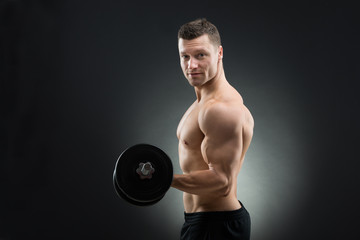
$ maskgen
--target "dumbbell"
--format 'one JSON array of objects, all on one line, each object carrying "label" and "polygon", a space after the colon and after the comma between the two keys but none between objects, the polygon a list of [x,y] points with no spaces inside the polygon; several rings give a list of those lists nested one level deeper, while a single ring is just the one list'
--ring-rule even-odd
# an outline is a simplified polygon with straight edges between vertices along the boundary
[{"label": "dumbbell", "polygon": [[152,205],[158,202],[163,198],[170,187],[173,179],[173,166],[171,160],[166,153],[159,148],[149,144],[138,144],[128,148],[122,152],[116,162],[113,174],[113,184],[117,195],[129,203],[139,206],[147,206]]}]

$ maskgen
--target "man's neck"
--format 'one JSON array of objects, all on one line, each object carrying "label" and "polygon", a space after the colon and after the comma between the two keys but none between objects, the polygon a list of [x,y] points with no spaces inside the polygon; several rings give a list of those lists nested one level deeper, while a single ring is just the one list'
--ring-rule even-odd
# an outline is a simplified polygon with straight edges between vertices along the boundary
[{"label": "man's neck", "polygon": [[195,87],[194,86],[198,104],[201,100],[203,102],[212,97],[216,91],[220,89],[226,85],[228,83],[225,77],[223,68],[221,68],[220,72],[219,70],[215,77],[207,82],[203,85],[198,87]]}]

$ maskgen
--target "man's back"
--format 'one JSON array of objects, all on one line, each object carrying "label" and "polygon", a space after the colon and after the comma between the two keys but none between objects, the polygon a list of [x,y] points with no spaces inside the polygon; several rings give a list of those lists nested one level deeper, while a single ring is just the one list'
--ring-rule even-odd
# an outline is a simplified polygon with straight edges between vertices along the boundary
[{"label": "man's back", "polygon": [[[184,206],[186,212],[221,211],[235,210],[240,208],[236,193],[237,187],[237,176],[241,167],[247,150],[250,144],[253,132],[254,121],[248,109],[243,105],[243,101],[239,93],[226,82],[226,83],[208,95],[206,99],[202,99],[194,102],[186,112],[178,125],[177,134],[179,141],[179,156],[180,166],[184,173],[187,174],[203,170],[213,170],[217,175],[226,179],[228,188],[224,191],[214,192],[209,191],[205,192],[198,191],[193,193],[184,192]],[[207,181],[212,181],[211,177]]]}]

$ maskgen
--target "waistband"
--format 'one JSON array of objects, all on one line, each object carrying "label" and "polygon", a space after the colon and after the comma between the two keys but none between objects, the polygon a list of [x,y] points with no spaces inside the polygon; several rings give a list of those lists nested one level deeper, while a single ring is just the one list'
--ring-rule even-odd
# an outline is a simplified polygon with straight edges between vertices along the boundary
[{"label": "waistband", "polygon": [[229,211],[216,211],[202,212],[188,213],[184,212],[185,222],[190,223],[202,222],[207,221],[228,221],[235,220],[247,214],[247,211],[242,203],[239,201],[242,207],[240,209]]}]

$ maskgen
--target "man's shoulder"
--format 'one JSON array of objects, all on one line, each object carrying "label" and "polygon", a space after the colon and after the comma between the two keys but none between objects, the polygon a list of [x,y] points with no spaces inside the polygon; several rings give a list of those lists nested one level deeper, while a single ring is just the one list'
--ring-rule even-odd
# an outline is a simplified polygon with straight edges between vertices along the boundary
[{"label": "man's shoulder", "polygon": [[238,106],[221,101],[210,101],[205,104],[202,108],[199,113],[199,122],[200,128],[204,130],[209,129],[220,129],[218,130],[232,129],[236,128],[240,123],[241,114],[242,110],[240,106]]},{"label": "man's shoulder", "polygon": [[244,114],[246,110],[246,108],[243,103],[242,99],[223,99],[217,100],[219,99],[214,99],[209,101],[205,104],[201,110],[203,114],[207,117],[221,116],[230,117],[235,117],[239,115]]},{"label": "man's shoulder", "polygon": [[247,107],[243,103],[242,98],[238,98],[236,99],[216,100],[214,99],[207,102],[201,109],[199,113],[199,123],[202,124],[218,125],[219,124],[235,127],[240,125],[247,124],[253,125],[253,119],[251,114]]}]

